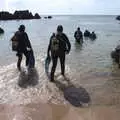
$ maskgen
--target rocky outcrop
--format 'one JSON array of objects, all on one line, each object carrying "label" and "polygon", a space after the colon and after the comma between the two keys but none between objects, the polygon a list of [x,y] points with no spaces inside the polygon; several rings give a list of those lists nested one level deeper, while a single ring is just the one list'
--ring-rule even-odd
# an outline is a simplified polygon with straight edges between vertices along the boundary
[{"label": "rocky outcrop", "polygon": [[47,17],[44,17],[44,19],[47,19]]},{"label": "rocky outcrop", "polygon": [[26,11],[15,11],[13,15],[14,17],[14,19],[33,19],[33,16],[31,12],[30,14],[28,10],[24,10]]},{"label": "rocky outcrop", "polygon": [[116,20],[120,20],[120,16],[118,16],[117,15]]},{"label": "rocky outcrop", "polygon": [[0,30],[0,34],[4,33],[4,31],[1,27]]},{"label": "rocky outcrop", "polygon": [[4,11],[0,12],[0,20],[8,20],[13,19],[13,15],[12,14],[8,12],[2,12]]},{"label": "rocky outcrop", "polygon": [[41,19],[41,18],[37,12],[34,17],[36,19]]},{"label": "rocky outcrop", "polygon": [[44,19],[52,19],[52,16],[45,16]]},{"label": "rocky outcrop", "polygon": [[29,13],[29,10],[24,10],[22,11],[15,11],[14,14],[12,14],[8,12],[3,12],[5,11],[0,12],[0,20],[10,20],[23,19],[40,19],[41,18],[37,12],[34,17],[33,15],[30,11]]},{"label": "rocky outcrop", "polygon": [[52,19],[52,16],[48,16],[48,19]]}]

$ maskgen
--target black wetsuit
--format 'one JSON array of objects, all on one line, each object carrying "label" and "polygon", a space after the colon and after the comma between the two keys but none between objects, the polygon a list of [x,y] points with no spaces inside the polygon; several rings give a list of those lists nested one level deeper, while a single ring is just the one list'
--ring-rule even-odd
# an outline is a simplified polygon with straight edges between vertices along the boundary
[{"label": "black wetsuit", "polygon": [[84,35],[84,37],[90,37],[90,32],[87,30],[85,30]]},{"label": "black wetsuit", "polygon": [[[82,32],[77,30],[74,34],[74,38],[75,38],[77,42],[81,42],[79,41],[83,42],[83,33]],[[77,35],[78,35],[78,36],[77,37]]]},{"label": "black wetsuit", "polygon": [[31,45],[27,34],[26,32],[22,32],[18,31],[15,33],[18,39],[18,40],[17,54],[16,54],[18,57],[18,61],[17,66],[20,70],[20,67],[22,59],[23,53],[25,55],[26,59],[26,67],[28,65],[29,59],[29,54],[28,53],[30,52],[27,51],[27,47],[31,49]]},{"label": "black wetsuit", "polygon": [[51,41],[53,37],[54,36],[51,36],[50,41],[48,48],[48,55],[50,50],[51,50],[52,63],[53,65],[52,64],[51,75],[51,80],[54,80],[54,74],[56,69],[58,58],[60,59],[61,69],[61,74],[64,75],[65,69],[65,55],[67,51],[69,54],[71,47],[71,45],[69,41],[67,36],[63,33],[59,34],[61,35],[57,34],[56,37],[59,41],[59,51],[58,49],[57,53],[54,53],[51,49]]}]

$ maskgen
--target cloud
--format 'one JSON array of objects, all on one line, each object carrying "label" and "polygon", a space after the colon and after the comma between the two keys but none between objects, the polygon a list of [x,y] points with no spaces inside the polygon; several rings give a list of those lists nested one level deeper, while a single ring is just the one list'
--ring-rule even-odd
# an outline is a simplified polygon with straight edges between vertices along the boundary
[{"label": "cloud", "polygon": [[32,12],[34,13],[37,12],[41,14],[116,14],[120,13],[120,7],[119,9],[120,3],[120,1],[118,0],[114,0],[114,4],[108,0],[6,0],[6,5],[2,5],[7,7],[4,8],[6,9],[13,12],[17,9],[23,10],[24,9],[28,9]]},{"label": "cloud", "polygon": [[0,10],[4,10],[5,8],[6,2],[7,1],[3,0],[1,1],[0,2]]}]

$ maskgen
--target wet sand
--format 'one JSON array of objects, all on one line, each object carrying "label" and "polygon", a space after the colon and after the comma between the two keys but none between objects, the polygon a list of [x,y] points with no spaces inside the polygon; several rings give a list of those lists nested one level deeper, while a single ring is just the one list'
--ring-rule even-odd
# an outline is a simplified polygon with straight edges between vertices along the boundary
[{"label": "wet sand", "polygon": [[[75,106],[81,103],[84,107],[84,103],[90,105],[120,105],[120,79],[119,70],[113,73],[103,72],[91,72],[82,74],[78,74],[71,70],[67,69],[66,70],[66,78],[63,78],[59,73],[61,72],[57,71],[55,78],[55,83],[50,83],[44,71],[44,65],[40,62],[38,67],[37,65],[36,68],[33,72],[28,75],[24,72],[19,73],[16,68],[16,65],[14,64],[1,68],[0,75],[1,79],[0,84],[0,102],[1,104],[5,103],[20,104],[24,104],[42,102],[46,103],[65,104],[71,104]],[[26,83],[23,82],[25,81]]]},{"label": "wet sand", "polygon": [[3,120],[119,120],[120,118],[120,108],[119,108],[115,106],[104,106],[84,108],[76,108],[71,106],[67,106],[51,104],[47,104],[37,103],[39,104],[35,104],[19,105],[5,105],[7,104],[0,105],[0,119]]},{"label": "wet sand", "polygon": [[[20,73],[15,69],[17,65],[13,64],[1,68],[0,74],[1,78],[0,85],[0,120],[74,120],[72,119],[79,120],[119,120],[120,116],[120,79],[119,70],[112,72],[99,71],[99,72],[91,71],[87,73],[81,74],[77,74],[71,68],[66,67],[66,76],[65,78],[60,75],[59,67],[55,77],[55,82],[53,83],[49,82],[44,70],[44,64],[36,62],[36,69],[31,72],[30,74],[26,74],[24,71]],[[26,83],[23,82],[26,81]]]}]

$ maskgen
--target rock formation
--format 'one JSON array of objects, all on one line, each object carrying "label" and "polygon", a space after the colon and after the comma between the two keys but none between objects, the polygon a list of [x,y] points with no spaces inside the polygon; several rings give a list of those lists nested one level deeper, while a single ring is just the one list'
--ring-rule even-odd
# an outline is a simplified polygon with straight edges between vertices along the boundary
[{"label": "rock formation", "polygon": [[118,16],[117,15],[116,20],[120,20],[120,16]]},{"label": "rock formation", "polygon": [[24,10],[22,11],[15,11],[14,14],[12,14],[8,12],[3,12],[5,11],[0,12],[0,20],[10,20],[23,19],[40,19],[41,18],[37,12],[34,17],[33,15],[30,11],[29,13],[29,10]]}]

